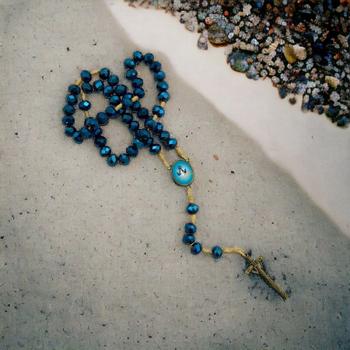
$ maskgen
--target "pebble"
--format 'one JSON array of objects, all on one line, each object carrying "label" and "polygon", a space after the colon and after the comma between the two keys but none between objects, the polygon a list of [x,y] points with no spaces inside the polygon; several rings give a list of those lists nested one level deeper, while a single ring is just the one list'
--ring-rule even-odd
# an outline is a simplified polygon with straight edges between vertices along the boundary
[{"label": "pebble", "polygon": [[[244,0],[195,0],[191,1],[175,0],[125,0],[135,5],[148,7],[154,6],[175,14],[188,30],[200,32],[197,43],[198,49],[208,50],[208,41],[215,46],[227,46],[225,53],[228,57],[227,61],[233,70],[244,73],[249,79],[270,78],[278,90],[281,97],[285,98],[287,93],[302,95],[302,108],[321,114],[325,113],[339,127],[349,126],[350,106],[350,0],[330,1],[253,0],[248,2]],[[298,101],[292,96],[288,102],[294,104]]]}]

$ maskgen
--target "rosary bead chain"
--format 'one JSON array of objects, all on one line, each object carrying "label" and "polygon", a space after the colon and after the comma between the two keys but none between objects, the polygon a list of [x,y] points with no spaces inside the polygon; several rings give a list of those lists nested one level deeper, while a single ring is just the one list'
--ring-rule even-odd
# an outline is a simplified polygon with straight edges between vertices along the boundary
[{"label": "rosary bead chain", "polygon": [[[198,228],[196,224],[199,207],[195,202],[191,185],[194,179],[193,171],[190,159],[183,149],[158,120],[164,116],[166,103],[169,99],[168,84],[165,80],[166,75],[161,69],[161,63],[154,60],[154,55],[150,53],[144,55],[139,51],[135,51],[132,58],[125,58],[124,63],[126,70],[125,76],[135,90],[130,94],[127,87],[119,83],[119,77],[111,73],[107,67],[91,71],[83,70],[74,84],[68,87],[69,94],[66,98],[67,103],[63,109],[65,116],[61,119],[65,127],[65,134],[73,138],[76,143],[82,143],[84,139],[93,137],[95,145],[99,148],[100,155],[106,159],[108,165],[112,166],[129,164],[131,158],[137,156],[141,148],[148,147],[151,154],[157,155],[166,169],[170,172],[175,183],[186,188],[187,204],[186,211],[191,220],[184,225],[183,243],[190,246],[191,253],[195,255],[201,253],[211,256],[215,259],[219,259],[225,254],[237,254],[244,258],[248,264],[246,274],[256,273],[285,300],[289,297],[264,270],[262,257],[254,259],[240,247],[221,247],[216,245],[211,248],[204,246],[194,238]],[[133,137],[132,144],[126,148],[126,152],[119,155],[114,154],[108,145],[101,126],[107,125],[110,119],[117,119],[120,115],[122,122],[127,125]],[[157,83],[159,105],[154,105],[151,116],[146,108],[142,107],[140,100],[144,97],[143,82],[135,68],[142,62],[146,63],[154,74],[154,78]],[[91,105],[86,95],[94,92],[102,92],[109,103],[104,112],[97,113],[96,118],[91,117],[89,112]],[[79,108],[84,114],[85,118],[84,125],[80,130],[75,130],[74,121],[75,106],[77,102]],[[167,150],[173,150],[180,159],[170,164],[160,144],[154,143],[154,137],[157,137]],[[140,128],[140,123],[132,117],[135,113],[144,124],[144,128]],[[97,75],[99,79],[89,83]],[[80,95],[80,101],[78,104],[78,95]]]}]

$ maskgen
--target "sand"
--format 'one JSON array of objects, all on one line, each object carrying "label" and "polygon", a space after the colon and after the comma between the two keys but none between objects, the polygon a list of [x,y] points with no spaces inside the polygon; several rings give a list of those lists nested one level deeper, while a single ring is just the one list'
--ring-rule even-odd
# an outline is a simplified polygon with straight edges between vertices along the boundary
[{"label": "sand", "polygon": [[[66,86],[78,76],[80,69],[108,66],[121,75],[121,62],[136,46],[102,3],[95,1],[36,1],[19,2],[3,1],[1,10],[2,48],[0,65],[3,71],[0,100],[2,120],[0,132],[1,145],[0,192],[0,349],[247,349],[347,349],[350,340],[349,263],[350,241],[310,199],[289,174],[276,165],[262,152],[261,147],[175,72],[173,65],[163,54],[159,56],[168,74],[173,97],[168,106],[165,124],[191,156],[196,173],[195,194],[201,209],[198,219],[199,239],[208,244],[240,245],[266,257],[266,264],[283,286],[291,291],[291,298],[284,302],[257,280],[244,276],[242,262],[238,256],[227,257],[216,263],[206,256],[193,257],[181,243],[182,225],[186,222],[184,192],[174,185],[158,159],[144,152],[128,167],[108,168],[90,141],[78,146],[64,136],[60,120]],[[122,150],[130,138],[125,127],[117,120],[105,129],[115,150]],[[154,91],[150,77],[143,71],[148,86],[146,104],[151,105]],[[102,107],[104,99],[98,99],[95,105]]]}]

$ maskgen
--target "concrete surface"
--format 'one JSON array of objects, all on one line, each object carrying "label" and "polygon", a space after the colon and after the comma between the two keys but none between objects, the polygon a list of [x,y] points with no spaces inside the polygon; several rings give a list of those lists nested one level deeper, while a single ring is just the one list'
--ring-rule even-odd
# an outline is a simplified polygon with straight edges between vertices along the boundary
[{"label": "concrete surface", "polygon": [[[200,240],[208,244],[240,245],[266,257],[268,267],[284,287],[291,289],[291,298],[284,303],[259,281],[243,276],[243,264],[238,256],[227,257],[216,263],[206,256],[193,257],[181,243],[182,225],[186,222],[184,192],[174,185],[158,159],[144,152],[128,167],[108,168],[90,141],[78,146],[64,136],[60,122],[66,86],[78,76],[80,69],[109,66],[122,75],[121,62],[135,47],[100,1],[8,1],[1,2],[1,79],[0,218],[0,349],[293,349],[348,349],[350,340],[349,255],[350,242],[284,171],[269,161],[256,144],[175,74],[170,63],[160,56],[168,74],[173,98],[169,104],[165,123],[192,157],[196,173],[195,194],[201,207],[198,224]],[[131,137],[118,120],[106,128],[115,149],[121,150]],[[144,70],[148,87],[148,106],[154,101],[151,80]],[[96,106],[102,109],[103,99],[96,99]]]}]

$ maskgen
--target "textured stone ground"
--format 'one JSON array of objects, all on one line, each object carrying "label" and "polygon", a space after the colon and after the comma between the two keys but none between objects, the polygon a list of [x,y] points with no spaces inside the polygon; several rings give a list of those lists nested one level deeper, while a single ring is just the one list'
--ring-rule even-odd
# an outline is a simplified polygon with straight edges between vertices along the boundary
[{"label": "textured stone ground", "polygon": [[[108,168],[91,143],[76,145],[64,137],[60,120],[65,87],[78,75],[80,69],[108,66],[121,74],[121,61],[135,48],[101,3],[94,1],[65,1],[4,1],[1,6],[1,65],[3,72],[0,100],[2,120],[1,134],[0,201],[0,349],[7,349],[282,349],[348,349],[350,329],[349,241],[309,199],[288,176],[266,158],[257,145],[176,76],[169,64],[163,60],[173,92],[165,123],[192,157],[196,172],[195,192],[201,207],[199,222],[200,239],[208,243],[239,244],[265,256],[269,267],[284,286],[291,289],[291,298],[285,303],[258,282],[242,275],[243,264],[238,257],[229,257],[215,263],[205,256],[192,257],[180,241],[181,228],[187,217],[183,214],[184,194],[172,182],[158,160],[145,152],[127,168]],[[130,140],[127,130],[117,120],[107,131],[116,150]],[[148,103],[152,104],[154,90],[148,77]],[[102,99],[95,102],[102,108]]]}]

